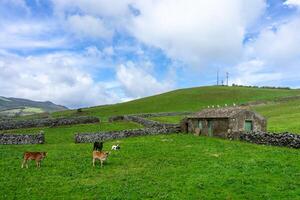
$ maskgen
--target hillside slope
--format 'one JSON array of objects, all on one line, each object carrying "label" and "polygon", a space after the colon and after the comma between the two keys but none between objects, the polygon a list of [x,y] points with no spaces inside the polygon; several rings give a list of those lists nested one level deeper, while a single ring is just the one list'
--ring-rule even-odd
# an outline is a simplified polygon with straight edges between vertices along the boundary
[{"label": "hillside slope", "polygon": [[11,98],[1,97],[0,95],[0,115],[22,115],[38,113],[45,112],[51,112],[60,111],[69,109],[65,107],[60,105],[57,105],[49,101],[44,102],[34,101],[26,99],[18,98]]},{"label": "hillside slope", "polygon": [[300,90],[276,89],[267,89],[243,87],[207,86],[209,87],[202,87],[183,89],[177,90],[162,94],[144,98],[128,102],[111,105],[100,106],[82,109],[83,112],[79,113],[74,110],[53,113],[53,116],[78,115],[92,115],[104,118],[115,115],[124,114],[144,113],[163,112],[186,111],[198,111],[210,105],[217,105],[224,106],[225,104],[232,105],[233,103],[240,104],[260,100],[273,100],[281,97],[296,96],[300,95]]}]

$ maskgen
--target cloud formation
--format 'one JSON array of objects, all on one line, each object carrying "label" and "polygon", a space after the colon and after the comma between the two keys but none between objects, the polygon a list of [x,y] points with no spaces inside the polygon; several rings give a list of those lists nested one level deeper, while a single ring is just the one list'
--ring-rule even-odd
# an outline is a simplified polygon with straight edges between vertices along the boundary
[{"label": "cloud formation", "polygon": [[85,16],[75,15],[73,15],[68,18],[68,24],[71,31],[75,33],[79,37],[88,37],[104,39],[108,39],[112,38],[113,34],[113,31],[109,30],[105,25],[105,23],[101,19],[87,15]]},{"label": "cloud formation", "polygon": [[161,93],[174,89],[174,85],[172,81],[170,80],[159,81],[150,73],[140,66],[140,67],[135,66],[135,64],[131,62],[128,62],[128,63],[120,65],[117,69],[116,74],[117,79],[120,83],[120,84],[124,89],[127,95],[131,97],[138,98]]},{"label": "cloud formation", "polygon": [[222,1],[214,0],[208,1],[186,0],[180,0],[175,3],[171,0],[163,0],[159,1],[138,1],[134,4],[141,14],[134,18],[130,28],[133,35],[147,44],[163,49],[172,59],[181,60],[195,67],[202,67],[212,62],[219,63],[232,63],[237,61],[243,50],[243,42],[246,31],[263,12],[266,6],[263,0],[244,1],[234,0],[228,0]]},{"label": "cloud formation", "polygon": [[37,1],[5,0],[0,2],[0,42],[0,95],[22,97],[37,100],[50,100],[71,107],[78,107],[113,103],[160,93],[180,87],[196,86],[207,83],[213,83],[217,69],[230,72],[231,83],[247,84],[299,86],[300,77],[298,71],[300,63],[299,35],[300,17],[298,0],[288,0],[284,2],[278,2],[263,0],[212,0],[208,1],[188,0],[179,0],[175,3],[171,0],[117,0],[113,1],[103,0],[56,0],[46,1],[42,4]]},{"label": "cloud formation", "polygon": [[47,101],[49,100],[59,104],[66,105],[72,108],[90,105],[95,105],[113,103],[120,101],[120,97],[112,92],[107,84],[103,84],[100,82],[96,82],[90,74],[82,68],[80,68],[94,63],[94,58],[84,54],[57,53],[38,56],[26,56],[24,57],[3,52],[0,55],[0,75],[1,95],[6,96],[20,97],[43,101]]}]

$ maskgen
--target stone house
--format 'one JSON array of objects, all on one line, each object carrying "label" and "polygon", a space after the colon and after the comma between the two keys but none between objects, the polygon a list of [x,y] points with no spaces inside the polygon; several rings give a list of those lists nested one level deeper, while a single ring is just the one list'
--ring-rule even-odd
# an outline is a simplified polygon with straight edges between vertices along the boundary
[{"label": "stone house", "polygon": [[255,112],[238,107],[227,107],[229,108],[206,109],[199,112],[192,116],[188,116],[181,121],[181,128],[182,132],[193,133],[209,136],[213,136],[225,138],[234,137],[234,133],[242,132],[261,131],[266,131],[267,123],[266,119],[260,115]]}]

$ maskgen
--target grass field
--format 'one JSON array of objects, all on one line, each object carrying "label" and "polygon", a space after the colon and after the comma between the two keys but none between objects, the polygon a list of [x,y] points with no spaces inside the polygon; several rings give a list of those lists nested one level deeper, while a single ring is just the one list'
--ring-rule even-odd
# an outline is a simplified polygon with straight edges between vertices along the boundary
[{"label": "grass field", "polygon": [[253,107],[253,109],[260,113],[268,119],[268,130],[270,131],[279,132],[283,132],[288,131],[298,133],[300,134],[300,99],[296,99],[298,100],[291,100],[283,102],[278,102],[272,103],[265,105]]},{"label": "grass field", "polygon": [[[292,149],[262,146],[234,141],[186,135],[151,136],[132,138],[105,143],[105,149],[109,150],[110,144],[121,143],[121,151],[111,153],[108,161],[102,169],[98,166],[94,169],[91,164],[92,144],[73,144],[73,133],[77,131],[96,131],[100,128],[96,125],[79,125],[71,127],[51,128],[45,129],[47,144],[41,145],[0,146],[1,159],[0,164],[2,172],[0,178],[1,199],[296,199],[300,194],[300,151]],[[30,163],[29,169],[21,169],[22,152],[29,150],[34,151],[48,151],[48,156],[44,161],[40,169],[35,168],[34,163]],[[102,129],[109,130],[121,129],[125,126],[137,126],[133,124],[118,123],[111,125],[103,125]],[[24,132],[38,131],[35,129]]]},{"label": "grass field", "polygon": [[[93,169],[91,161],[92,144],[74,144],[74,134],[78,132],[92,132],[140,128],[141,126],[133,123],[121,122],[110,123],[104,121],[100,124],[92,124],[45,128],[28,129],[7,131],[14,133],[35,133],[43,129],[46,137],[46,144],[40,145],[0,145],[0,166],[1,170],[0,179],[0,199],[252,199],[299,199],[300,193],[300,150],[251,144],[237,141],[231,141],[206,137],[197,137],[185,134],[178,134],[138,137],[106,142],[103,149],[108,150],[112,144],[120,143],[122,149],[117,152],[113,151],[102,170],[99,165]],[[291,100],[283,102],[274,102],[275,98],[300,94],[300,90],[277,90],[249,88],[213,87],[205,87],[176,91],[127,103],[83,109],[83,112],[69,111],[54,113],[53,116],[94,115],[106,120],[109,115],[173,111],[196,111],[208,105],[239,103],[258,100],[269,100],[268,104],[251,107],[268,118],[269,131],[292,131],[300,133],[300,100]],[[41,169],[36,169],[33,162],[28,169],[20,169],[23,151],[48,151],[48,157],[43,161]],[[174,116],[170,117],[155,117],[150,119],[165,122],[176,123],[184,116]]]},{"label": "grass field", "polygon": [[36,114],[42,113],[44,112],[41,108],[33,107],[22,107],[24,108],[9,109],[11,110],[0,111],[0,115],[9,116],[14,116],[18,115],[18,114],[22,116],[26,116]]}]

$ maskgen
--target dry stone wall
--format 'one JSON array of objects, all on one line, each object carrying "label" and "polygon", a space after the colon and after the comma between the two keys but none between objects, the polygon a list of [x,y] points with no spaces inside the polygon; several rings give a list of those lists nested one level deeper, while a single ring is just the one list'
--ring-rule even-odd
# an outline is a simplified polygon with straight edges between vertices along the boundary
[{"label": "dry stone wall", "polygon": [[180,127],[176,125],[173,125],[173,127],[169,126],[170,127],[158,127],[154,128],[136,129],[131,130],[113,131],[106,132],[92,133],[77,133],[75,136],[75,143],[92,143],[98,141],[105,141],[114,139],[118,139],[130,137],[141,136],[151,135],[164,134],[179,133],[180,131]]},{"label": "dry stone wall", "polygon": [[129,121],[130,121],[141,124],[142,125],[147,128],[162,127],[167,127],[171,126],[171,127],[175,125],[173,124],[162,123],[155,121],[144,118],[136,116],[124,116],[124,120]]},{"label": "dry stone wall", "polygon": [[160,113],[149,113],[139,114],[129,115],[125,115],[113,116],[109,118],[109,122],[119,121],[121,120],[125,120],[126,117],[135,117],[146,118],[153,117],[170,116],[187,115],[191,115],[196,114],[193,112],[164,112]]},{"label": "dry stone wall", "polygon": [[101,121],[96,117],[86,116],[82,116],[82,117],[62,118],[57,118],[37,119],[30,120],[10,121],[6,121],[0,122],[0,130],[18,129],[23,128],[43,127],[47,126],[52,127],[64,125],[79,124],[93,123],[97,123]]},{"label": "dry stone wall", "polygon": [[[179,113],[154,113],[150,114],[129,115],[115,116],[108,119],[111,122],[122,120],[131,121],[143,125],[146,129],[139,129],[131,130],[117,131],[94,133],[85,133],[81,134],[79,133],[75,135],[75,143],[89,142],[102,141],[114,139],[124,138],[134,136],[151,135],[162,134],[177,133],[182,132],[182,127],[178,124],[167,124],[147,119],[147,117],[161,116],[165,116],[179,115]],[[252,132],[251,133],[245,132],[233,132],[225,134],[227,139],[235,139],[249,142],[259,144],[271,145],[278,146],[283,146],[293,148],[300,148],[300,135],[295,134],[291,133],[282,133],[280,134],[263,132]],[[187,111],[183,114],[189,114]],[[171,114],[167,115],[166,114]]]},{"label": "dry stone wall", "polygon": [[16,145],[33,144],[44,144],[45,142],[45,138],[43,132],[36,134],[0,134],[0,144],[5,145]]},{"label": "dry stone wall", "polygon": [[[122,120],[138,123],[144,126],[146,128],[142,129],[125,130],[119,131],[114,131],[94,133],[79,133],[75,134],[75,143],[91,143],[97,141],[104,141],[108,140],[124,138],[138,136],[152,135],[163,134],[178,133],[182,130],[180,130],[180,125],[178,124],[166,124],[158,122],[144,118],[145,114],[141,115],[128,115],[116,116],[109,118],[109,122],[120,121],[124,121]],[[147,117],[154,116],[151,114],[147,114]],[[178,115],[178,113],[175,114]],[[162,116],[164,115],[159,115]]]},{"label": "dry stone wall", "polygon": [[[175,125],[173,124],[163,123],[152,120],[150,120],[144,117],[141,117],[141,115],[123,115],[121,116],[114,116],[109,118],[109,122],[120,121],[129,121],[141,124],[142,125],[147,128],[162,127],[172,127]],[[176,126],[178,126],[177,124]]]},{"label": "dry stone wall", "polygon": [[239,132],[239,138],[240,140],[258,144],[270,145],[277,146],[282,146],[287,147],[300,149],[300,135],[291,133],[282,133],[280,134],[276,133],[256,132],[248,132],[250,133],[245,132],[241,132],[240,134]]},{"label": "dry stone wall", "polygon": [[155,117],[170,116],[186,115],[192,115],[196,113],[194,112],[163,112],[159,113],[149,113],[137,114],[133,116],[143,117],[141,118]]}]

